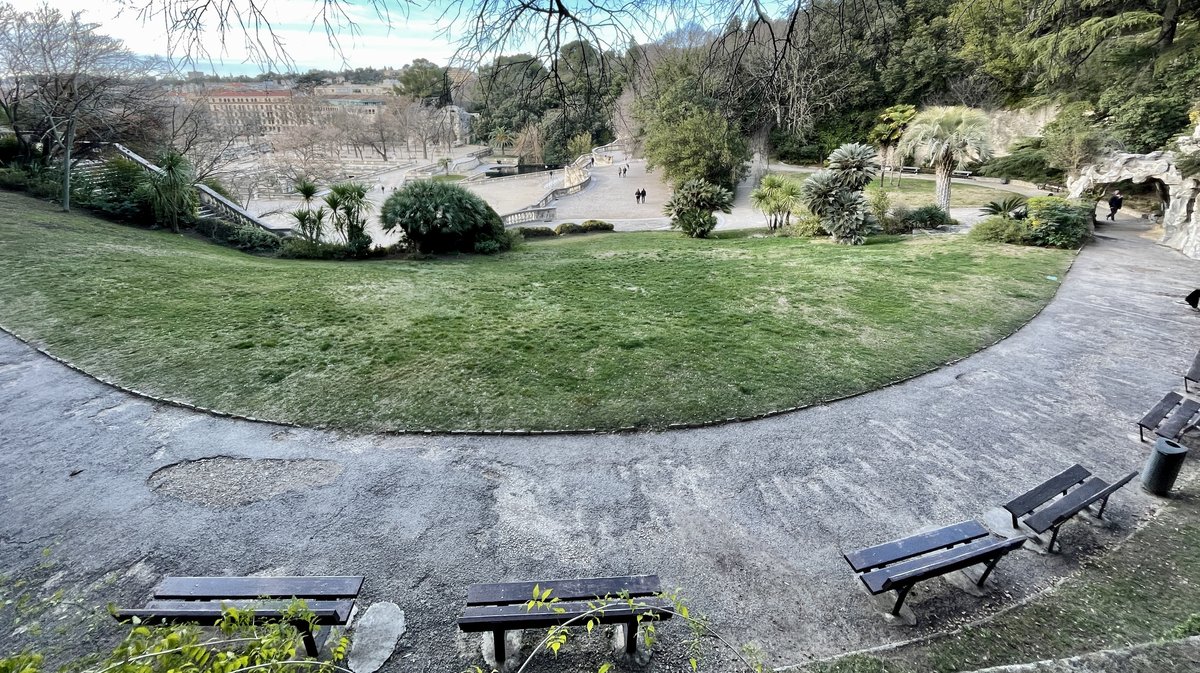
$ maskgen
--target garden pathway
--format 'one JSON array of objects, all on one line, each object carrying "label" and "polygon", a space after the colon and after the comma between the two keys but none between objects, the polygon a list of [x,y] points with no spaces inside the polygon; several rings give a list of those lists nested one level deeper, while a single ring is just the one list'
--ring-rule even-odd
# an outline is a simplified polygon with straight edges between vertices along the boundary
[{"label": "garden pathway", "polygon": [[[55,620],[77,608],[139,602],[162,574],[364,574],[366,599],[395,601],[406,613],[409,631],[386,671],[458,671],[475,663],[478,639],[460,636],[453,625],[467,585],[476,581],[655,572],[691,597],[691,608],[710,614],[716,627],[737,642],[758,641],[776,666],[909,637],[1025,596],[1078,566],[1081,557],[1112,545],[1157,503],[1134,486],[1114,496],[1109,527],[1074,524],[1064,530],[1064,556],[1020,552],[1000,565],[994,579],[1001,592],[981,601],[934,581],[909,598],[923,624],[914,630],[884,625],[840,557],[843,551],[926,527],[978,516],[1004,498],[1078,460],[1107,478],[1138,467],[1147,454],[1131,422],[1179,381],[1199,342],[1200,316],[1178,300],[1198,283],[1197,263],[1148,240],[1136,220],[1102,227],[1100,240],[1085,249],[1047,310],[1010,339],[952,366],[892,388],[774,418],[696,430],[615,435],[519,437],[445,436],[360,436],[231,420],[161,405],[109,388],[54,362],[6,335],[0,338],[0,566],[9,577],[35,580],[34,591],[67,590]],[[220,476],[199,462],[172,478],[161,468],[212,456],[328,462],[249,464]],[[595,670],[598,646],[575,642],[539,670]],[[54,642],[82,651],[116,632],[102,615],[99,632],[69,627]],[[684,669],[672,625],[651,670]],[[18,648],[32,630],[8,642]]]}]

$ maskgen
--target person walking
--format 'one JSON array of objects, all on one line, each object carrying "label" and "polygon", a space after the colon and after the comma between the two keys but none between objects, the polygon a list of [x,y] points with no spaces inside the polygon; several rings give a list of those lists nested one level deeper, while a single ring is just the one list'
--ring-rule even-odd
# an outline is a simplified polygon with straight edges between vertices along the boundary
[{"label": "person walking", "polygon": [[641,191],[639,190],[635,190],[635,202],[637,203],[641,203]]},{"label": "person walking", "polygon": [[1110,221],[1115,221],[1115,216],[1121,208],[1123,204],[1123,198],[1118,190],[1116,190],[1107,202],[1110,208],[1110,212],[1106,219]]}]

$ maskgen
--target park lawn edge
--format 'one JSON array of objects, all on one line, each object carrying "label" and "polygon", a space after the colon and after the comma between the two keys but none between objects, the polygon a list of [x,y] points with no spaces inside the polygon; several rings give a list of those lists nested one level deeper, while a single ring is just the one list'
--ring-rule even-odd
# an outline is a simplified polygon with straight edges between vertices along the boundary
[{"label": "park lawn edge", "polygon": [[[861,395],[895,385],[931,373],[958,362],[1010,337],[1038,316],[1053,300],[1061,286],[1063,277],[1068,273],[1075,260],[1075,255],[1070,255],[1049,296],[1009,331],[966,352],[934,365],[876,385],[872,385],[837,395],[806,401],[800,404],[767,409],[756,413],[735,415],[715,415],[706,419],[690,421],[617,425],[599,425],[595,427],[548,427],[529,429],[518,427],[374,427],[348,423],[307,422],[212,407],[158,391],[147,391],[123,382],[120,375],[105,375],[60,354],[55,346],[43,339],[27,334],[7,323],[0,324],[1,329],[48,357],[105,384],[152,401],[220,416],[293,427],[329,428],[353,432],[399,434],[477,434],[481,435],[504,434],[572,434],[606,432],[624,432],[705,427],[770,417]],[[718,232],[718,240],[730,240],[748,237],[745,231]],[[906,237],[879,237],[884,241],[894,241]],[[533,245],[548,243],[552,245],[561,241],[534,241]],[[306,263],[292,261],[299,265]]]}]

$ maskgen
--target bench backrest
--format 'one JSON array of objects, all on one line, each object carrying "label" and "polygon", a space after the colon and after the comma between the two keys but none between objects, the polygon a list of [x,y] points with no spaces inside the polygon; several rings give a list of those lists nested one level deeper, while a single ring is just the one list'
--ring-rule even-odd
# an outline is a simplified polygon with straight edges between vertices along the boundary
[{"label": "bench backrest", "polygon": [[1090,505],[1100,500],[1108,497],[1117,490],[1121,488],[1139,474],[1136,470],[1127,474],[1119,480],[1108,486],[1093,496],[1087,505]]},{"label": "bench backrest", "polygon": [[1028,537],[1018,536],[1010,539],[998,539],[992,538],[977,540],[968,544],[942,552],[930,557],[929,562],[893,575],[884,581],[883,586],[884,590],[889,590],[904,584],[913,583],[959,570],[1000,557],[1024,545]]},{"label": "bench backrest", "polygon": [[476,584],[468,587],[467,606],[522,604],[532,599],[535,585],[542,591],[551,590],[550,599],[558,598],[563,601],[587,601],[626,594],[632,597],[647,597],[661,592],[661,582],[657,575],[570,579],[504,583]]},{"label": "bench backrest", "polygon": [[1099,498],[1099,494],[1109,488],[1109,484],[1101,479],[1093,477],[1048,506],[1025,519],[1024,524],[1036,532],[1041,533],[1070,519]]},{"label": "bench backrest", "polygon": [[843,555],[847,561],[856,572],[863,572],[940,549],[967,542],[989,535],[987,529],[977,521],[972,520],[961,522],[923,533],[884,543]]},{"label": "bench backrest", "polygon": [[1193,399],[1186,399],[1182,403],[1171,417],[1156,430],[1157,435],[1171,439],[1177,438],[1187,427],[1190,423],[1192,419],[1200,409],[1200,402]]},{"label": "bench backrest", "polygon": [[346,576],[324,577],[310,576],[286,577],[165,577],[155,591],[155,599],[198,600],[276,598],[282,599],[299,598],[322,600],[331,600],[357,597],[364,580],[362,576]]},{"label": "bench backrest", "polygon": [[1013,516],[1022,517],[1048,501],[1056,495],[1085,480],[1092,475],[1089,471],[1077,463],[1035,487],[1027,492],[1015,497],[1003,505],[1003,508],[1010,512]]},{"label": "bench backrest", "polygon": [[1138,424],[1147,429],[1153,429],[1165,418],[1172,409],[1179,404],[1182,398],[1178,393],[1171,391],[1166,394],[1152,409],[1145,414]]}]

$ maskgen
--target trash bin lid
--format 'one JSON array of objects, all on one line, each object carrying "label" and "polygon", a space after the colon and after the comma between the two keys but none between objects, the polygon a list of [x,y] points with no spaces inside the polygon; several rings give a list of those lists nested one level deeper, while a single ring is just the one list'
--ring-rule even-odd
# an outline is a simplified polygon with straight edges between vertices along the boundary
[{"label": "trash bin lid", "polygon": [[1155,449],[1157,453],[1170,455],[1183,453],[1187,453],[1188,449],[1180,444],[1167,438],[1160,437],[1156,442]]}]

